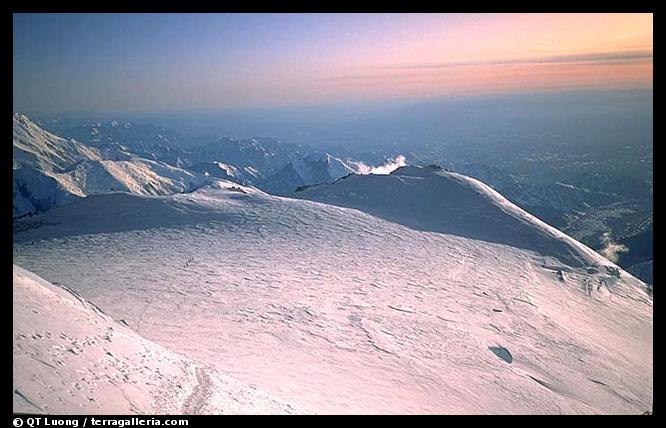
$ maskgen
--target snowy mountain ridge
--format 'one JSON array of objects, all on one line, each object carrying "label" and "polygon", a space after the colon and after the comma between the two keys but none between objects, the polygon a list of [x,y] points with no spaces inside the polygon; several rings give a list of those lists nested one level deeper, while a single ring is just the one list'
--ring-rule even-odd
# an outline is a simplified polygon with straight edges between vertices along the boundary
[{"label": "snowy mountain ridge", "polygon": [[[290,194],[300,185],[326,183],[355,171],[349,164],[327,153],[302,153],[299,147],[285,147],[272,140],[244,139],[224,139],[188,150],[166,145],[178,136],[165,137],[160,133],[155,137],[160,141],[152,141],[154,132],[167,132],[151,126],[114,123],[103,125],[105,138],[98,138],[102,125],[75,128],[70,133],[86,140],[86,144],[73,139],[64,139],[39,127],[23,114],[14,113],[14,218],[49,209],[89,195],[120,191],[140,194],[159,195],[188,192],[216,178],[227,179],[242,184],[254,185],[277,194]],[[136,129],[139,135],[131,134]]]},{"label": "snowy mountain ridge", "polygon": [[205,180],[203,176],[154,160],[144,159],[127,152],[125,147],[119,146],[90,147],[72,140],[66,140],[41,129],[22,114],[15,114],[13,136],[14,166],[14,194],[13,215],[16,217],[41,211],[93,194],[120,191],[142,194],[167,194],[188,191],[203,184]]}]

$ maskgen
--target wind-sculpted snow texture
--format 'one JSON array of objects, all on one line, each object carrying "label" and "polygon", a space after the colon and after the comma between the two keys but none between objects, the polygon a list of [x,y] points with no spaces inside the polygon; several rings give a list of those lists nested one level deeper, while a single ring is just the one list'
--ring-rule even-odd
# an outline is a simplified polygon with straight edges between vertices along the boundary
[{"label": "wind-sculpted snow texture", "polygon": [[211,369],[144,339],[128,328],[115,322],[98,307],[64,285],[53,285],[14,264],[13,294],[14,350],[13,365],[14,411],[28,413],[160,414],[237,413],[293,413],[295,409]]},{"label": "wind-sculpted snow texture", "polygon": [[352,176],[302,193],[325,203],[270,196],[255,189],[223,181],[189,194],[162,196],[119,194],[92,196],[15,223],[14,262],[50,280],[65,284],[147,339],[219,371],[305,411],[316,413],[585,413],[642,413],[652,407],[652,301],[643,283],[621,270],[619,279],[610,264],[590,250],[525,213],[479,182],[439,170],[406,168],[386,176]]}]

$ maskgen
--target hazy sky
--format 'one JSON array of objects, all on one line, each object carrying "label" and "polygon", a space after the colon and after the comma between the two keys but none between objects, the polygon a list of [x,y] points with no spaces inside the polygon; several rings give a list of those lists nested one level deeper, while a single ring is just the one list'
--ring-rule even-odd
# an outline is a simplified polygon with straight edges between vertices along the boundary
[{"label": "hazy sky", "polygon": [[548,90],[652,88],[653,23],[651,14],[540,14],[250,14],[16,14],[13,21],[14,110],[28,112],[101,111],[152,111],[283,106],[406,99],[452,95],[460,96]]}]

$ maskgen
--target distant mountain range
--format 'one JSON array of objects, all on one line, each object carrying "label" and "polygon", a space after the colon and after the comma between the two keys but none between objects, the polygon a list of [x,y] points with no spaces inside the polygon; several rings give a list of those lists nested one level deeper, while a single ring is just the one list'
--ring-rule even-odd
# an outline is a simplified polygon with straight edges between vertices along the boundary
[{"label": "distant mountain range", "polygon": [[14,217],[39,212],[88,195],[118,191],[149,195],[167,194],[188,191],[203,184],[205,178],[200,174],[196,174],[160,161],[143,158],[132,153],[129,148],[118,143],[106,143],[99,147],[89,146],[72,139],[68,140],[55,135],[40,128],[23,115],[15,113],[13,134],[14,156]]},{"label": "distant mountain range", "polygon": [[167,130],[151,125],[111,122],[76,127],[67,133],[78,137],[66,139],[44,130],[23,114],[14,114],[14,155],[14,217],[40,212],[89,195],[120,191],[148,195],[162,195],[192,191],[215,178],[223,178],[243,184],[252,185],[276,194],[289,195],[299,186],[330,182],[356,171],[353,163],[348,163],[329,154],[282,144],[274,140],[248,138],[243,140],[225,138],[187,151],[173,144],[179,138]]}]

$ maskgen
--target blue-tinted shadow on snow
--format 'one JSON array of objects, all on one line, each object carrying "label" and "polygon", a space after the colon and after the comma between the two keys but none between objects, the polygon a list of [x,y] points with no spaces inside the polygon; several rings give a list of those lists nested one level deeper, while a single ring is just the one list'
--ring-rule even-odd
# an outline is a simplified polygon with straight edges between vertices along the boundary
[{"label": "blue-tinted shadow on snow", "polygon": [[513,358],[509,350],[501,346],[494,346],[488,348],[497,356],[506,362],[510,364],[513,362]]},{"label": "blue-tinted shadow on snow", "polygon": [[298,193],[296,197],[338,206],[357,209],[372,215],[416,230],[454,235],[533,251],[544,256],[551,256],[572,267],[580,267],[589,264],[589,260],[573,245],[547,232],[543,226],[526,217],[520,209],[492,191],[479,187],[469,178],[434,167],[401,167],[389,175],[352,175],[329,185],[315,186]]},{"label": "blue-tinted shadow on snow", "polygon": [[[203,225],[215,222],[225,222],[242,224],[251,220],[252,215],[221,210],[214,205],[207,206],[183,193],[177,200],[172,197],[150,197],[120,192],[105,194],[93,195],[33,216],[14,221],[14,242],[21,242],[81,235],[122,232],[151,229]],[[260,204],[264,201],[260,198],[253,198],[239,192],[227,192],[223,195],[231,202],[240,199],[251,199],[253,204]]]}]

